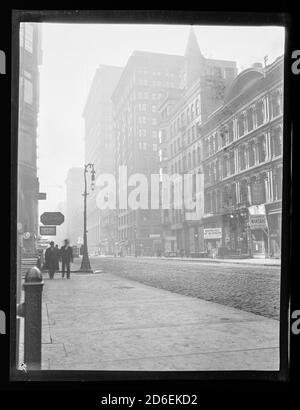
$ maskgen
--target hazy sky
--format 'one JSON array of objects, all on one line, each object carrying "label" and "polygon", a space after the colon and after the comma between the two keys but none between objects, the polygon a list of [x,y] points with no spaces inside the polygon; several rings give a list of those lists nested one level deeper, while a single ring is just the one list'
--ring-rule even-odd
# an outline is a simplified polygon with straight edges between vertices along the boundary
[{"label": "hazy sky", "polygon": [[[42,38],[43,61],[40,67],[40,108],[38,136],[38,169],[41,192],[47,192],[47,201],[39,201],[40,212],[55,210],[58,203],[65,199],[65,181],[68,169],[74,166],[82,166],[84,159],[84,125],[82,114],[94,73],[99,64],[125,66],[128,59],[134,50],[139,50],[183,55],[191,26],[163,25],[62,24],[42,23]],[[268,56],[269,63],[284,52],[284,27],[249,27],[193,26],[202,54],[206,57],[211,58],[235,60],[240,71],[255,62],[263,62],[264,56]]]}]

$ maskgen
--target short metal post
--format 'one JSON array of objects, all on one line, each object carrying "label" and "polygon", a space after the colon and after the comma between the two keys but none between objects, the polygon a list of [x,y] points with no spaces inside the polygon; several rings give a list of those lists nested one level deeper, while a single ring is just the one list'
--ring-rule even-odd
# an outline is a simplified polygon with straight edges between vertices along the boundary
[{"label": "short metal post", "polygon": [[24,330],[24,362],[26,365],[28,370],[41,370],[41,349],[42,327],[42,292],[44,283],[41,272],[37,267],[33,267],[27,272],[23,286],[25,293],[24,315],[25,319]]}]

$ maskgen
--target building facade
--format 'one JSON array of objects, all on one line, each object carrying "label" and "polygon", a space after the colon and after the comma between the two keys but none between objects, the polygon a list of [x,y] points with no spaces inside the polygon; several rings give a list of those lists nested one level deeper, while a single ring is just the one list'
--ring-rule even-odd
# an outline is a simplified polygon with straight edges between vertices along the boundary
[{"label": "building facade", "polygon": [[262,65],[256,64],[240,73],[234,81],[227,94],[223,106],[209,117],[201,131],[202,135],[200,139],[203,147],[203,164],[205,187],[205,197],[203,222],[205,249],[209,252],[217,253],[221,255],[232,255],[256,257],[280,257],[281,247],[282,171],[283,128],[283,57],[263,69]]},{"label": "building facade", "polygon": [[[189,255],[208,254],[212,256],[263,257],[280,257],[281,249],[281,227],[283,116],[283,58],[278,58],[274,63],[263,68],[261,64],[255,64],[235,77],[231,71],[228,83],[224,82],[221,105],[217,102],[215,111],[213,105],[207,110],[207,89],[201,93],[201,84],[205,83],[201,75],[197,91],[197,83],[181,95],[167,97],[161,106],[160,155],[162,172],[171,174],[184,172],[203,174],[203,211],[201,217],[194,221],[186,220],[184,210],[162,210],[162,219],[165,241],[165,252],[174,251]],[[230,72],[225,64],[221,69],[221,77],[226,80],[226,72]],[[192,128],[189,135],[187,131],[188,123]],[[200,116],[203,105],[206,109]],[[222,89],[220,82],[216,90]],[[185,107],[187,101],[189,110]]]},{"label": "building facade", "polygon": [[[221,106],[226,92],[230,86],[237,73],[236,63],[231,61],[206,59],[201,52],[194,32],[191,30],[185,53],[183,70],[184,76],[184,81],[180,89],[166,92],[163,100],[159,108],[160,118],[159,149],[160,173],[166,175],[175,175],[192,174],[193,182],[191,195],[195,200],[196,194],[196,174],[203,174],[203,149],[201,139],[201,130],[211,113]],[[165,254],[176,252],[183,255],[199,253],[202,247],[200,241],[203,241],[203,234],[200,227],[198,218],[192,220],[188,217],[185,209],[169,209],[161,210],[161,220],[163,231],[163,250]]]},{"label": "building facade", "polygon": [[19,58],[20,65],[19,82],[19,118],[18,141],[18,219],[19,233],[22,233],[23,255],[35,253],[36,249],[36,241],[39,235],[38,230],[39,223],[38,218],[38,205],[39,183],[37,172],[37,134],[39,103],[39,66],[42,62],[41,39],[41,29],[39,24],[29,23],[20,23],[20,51]]},{"label": "building facade", "polygon": [[[120,182],[119,167],[125,166],[129,181],[131,174],[140,173],[150,182],[151,174],[159,172],[158,153],[158,107],[164,91],[169,88],[174,89],[179,88],[181,80],[182,56],[136,51],[130,57],[117,86],[113,94],[114,112],[115,112],[116,172],[119,195],[121,190],[127,190],[127,181]],[[160,210],[142,209],[131,209],[126,205],[118,208],[117,219],[119,252],[126,254],[135,254],[152,255],[159,251],[161,245]],[[130,195],[130,188],[127,193]]]},{"label": "building facade", "polygon": [[[95,168],[96,176],[106,173],[115,174],[115,148],[113,118],[113,109],[111,97],[113,92],[122,73],[122,68],[113,66],[100,65],[97,70],[91,85],[88,97],[83,114],[85,125],[85,163],[93,163]],[[94,191],[90,190],[87,202],[87,218],[88,240],[89,249],[92,253],[101,252],[107,254],[113,254],[116,240],[116,210],[100,210],[97,206],[96,198],[98,192],[97,185]]]}]

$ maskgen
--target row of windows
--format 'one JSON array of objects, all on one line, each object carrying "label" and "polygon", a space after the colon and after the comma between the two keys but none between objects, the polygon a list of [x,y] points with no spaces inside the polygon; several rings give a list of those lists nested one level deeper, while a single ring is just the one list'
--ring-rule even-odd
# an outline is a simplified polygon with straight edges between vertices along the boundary
[{"label": "row of windows", "polygon": [[177,116],[177,118],[171,123],[170,128],[170,134],[171,138],[175,136],[181,128],[182,128],[186,126],[192,121],[200,115],[200,97],[198,97],[186,108],[184,112]]},{"label": "row of windows", "polygon": [[219,213],[234,208],[238,205],[248,206],[261,204],[282,199],[282,167],[278,167],[273,170],[271,179],[269,180],[266,173],[264,172],[258,176],[254,176],[249,179],[244,179],[236,183],[224,186],[222,190],[218,189],[211,191],[205,193],[205,200],[204,207],[205,213]]},{"label": "row of windows", "polygon": [[194,149],[186,155],[185,153],[182,157],[183,158],[178,158],[175,162],[171,164],[171,166],[170,170],[171,174],[184,172],[192,169],[197,166],[201,165],[201,150],[199,145],[198,147]]},{"label": "row of windows", "polygon": [[[259,101],[238,115],[235,119],[231,120],[226,124],[221,126],[216,132],[204,139],[204,154],[205,158],[215,154],[215,153],[228,145],[235,140],[241,137],[267,122],[267,110],[266,112],[267,102],[265,97]],[[271,92],[270,99],[270,118],[273,118],[283,113],[283,97],[281,88]]]},{"label": "row of windows", "polygon": [[139,146],[138,144],[140,150],[147,150],[152,149],[153,151],[157,151],[158,147],[157,144],[151,144],[144,142],[139,142]]},{"label": "row of windows", "polygon": [[157,80],[152,80],[152,81],[145,79],[138,79],[137,82],[138,85],[143,86],[150,86],[159,88],[163,87],[170,88],[176,88],[176,83],[174,82],[163,81]]},{"label": "row of windows", "polygon": [[264,134],[256,138],[251,140],[247,143],[240,146],[235,150],[233,150],[229,153],[222,156],[222,158],[218,158],[205,166],[204,169],[205,181],[211,184],[236,173],[236,172],[241,171],[264,162],[268,159],[277,157],[282,155],[283,144],[282,135],[282,127],[280,126],[273,129],[270,134],[271,144],[271,152],[268,156],[267,143],[267,139]]},{"label": "row of windows", "polygon": [[157,110],[157,106],[155,105],[149,105],[145,103],[141,103],[143,104],[138,104],[138,111],[142,112],[146,112],[150,110],[152,111],[150,112],[156,112]]},{"label": "row of windows", "polygon": [[171,157],[173,156],[180,151],[184,147],[189,145],[198,138],[199,132],[199,128],[197,124],[195,124],[185,132],[171,143],[170,146],[170,153]]},{"label": "row of windows", "polygon": [[137,97],[138,99],[142,99],[149,100],[151,97],[152,99],[153,100],[160,100],[162,96],[162,94],[160,93],[152,93],[139,91],[138,93],[137,91]]},{"label": "row of windows", "polygon": [[[147,117],[143,116],[139,116],[138,119],[138,123],[141,124],[146,125],[149,119]],[[151,124],[154,126],[158,125],[157,124],[157,118],[153,117],[152,119],[151,117]]]}]

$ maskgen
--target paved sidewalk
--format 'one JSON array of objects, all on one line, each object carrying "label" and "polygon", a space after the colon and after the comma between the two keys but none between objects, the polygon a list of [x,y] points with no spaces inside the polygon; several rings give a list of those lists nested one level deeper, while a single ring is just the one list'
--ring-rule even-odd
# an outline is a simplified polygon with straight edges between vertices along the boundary
[{"label": "paved sidewalk", "polygon": [[45,279],[43,298],[43,324],[42,369],[61,370],[171,370],[278,370],[279,362],[279,322],[271,319],[245,312],[240,310],[155,288],[114,276],[108,273],[90,274],[74,274],[70,280],[63,280],[58,277],[52,281]]}]

